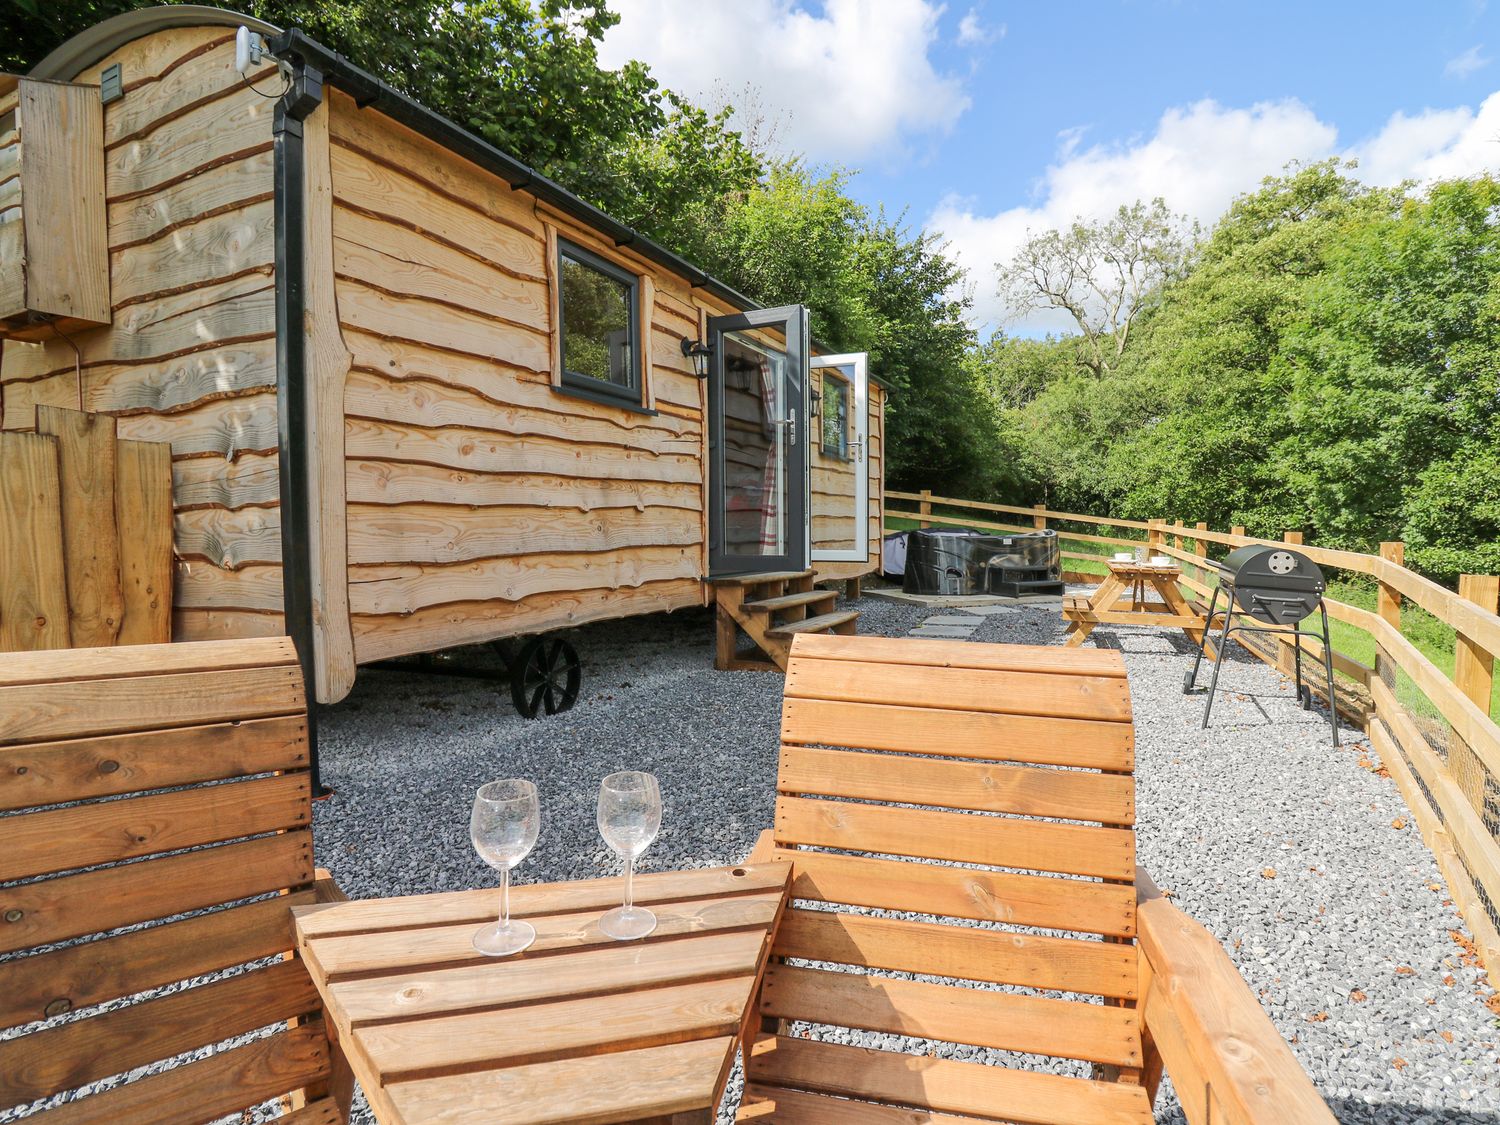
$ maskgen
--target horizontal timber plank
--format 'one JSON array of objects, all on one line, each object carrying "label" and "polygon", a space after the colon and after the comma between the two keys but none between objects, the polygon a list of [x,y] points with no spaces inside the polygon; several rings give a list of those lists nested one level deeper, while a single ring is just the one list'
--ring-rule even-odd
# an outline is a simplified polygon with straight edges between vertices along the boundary
[{"label": "horizontal timber plank", "polygon": [[548,594],[513,602],[500,601],[464,602],[432,607],[408,615],[380,616],[356,615],[352,621],[358,662],[365,662],[467,644],[546,631],[637,614],[661,612],[705,604],[705,590],[700,579],[649,582],[632,589],[585,589],[563,594]]},{"label": "horizontal timber plank", "polygon": [[548,338],[544,332],[423,299],[391,294],[342,275],[335,282],[341,323],[387,339],[439,344],[451,350],[536,371],[545,371],[549,363]]},{"label": "horizontal timber plank", "polygon": [[5,819],[8,847],[0,858],[0,880],[7,881],[114,862],[253,835],[309,826],[311,783],[306,771],[146,796],[21,814]]},{"label": "horizontal timber plank", "polygon": [[276,564],[248,565],[236,570],[227,570],[198,559],[178,559],[174,595],[176,609],[243,609],[281,612],[284,605],[282,567]]},{"label": "horizontal timber plank", "polygon": [[314,1083],[328,1075],[330,1066],[326,1034],[318,1021],[255,1040],[244,1045],[65,1104],[49,1111],[48,1125],[118,1125],[122,1122],[151,1122],[155,1125],[199,1125]]},{"label": "horizontal timber plank", "polygon": [[[624,434],[640,428],[686,432],[673,426],[673,415],[663,411],[655,417],[560,394],[551,386],[550,375],[470,356],[458,351],[365,333],[345,325],[344,334],[356,369],[377,375],[389,382],[413,381],[455,388],[488,403],[544,411],[573,418],[585,417],[602,422]],[[695,401],[689,413],[691,422],[701,420],[702,412]],[[690,427],[696,434],[702,427]]]},{"label": "horizontal timber plank", "polygon": [[985,1119],[897,1107],[797,1090],[747,1083],[735,1121],[748,1123],[775,1122],[779,1125],[984,1125]]},{"label": "horizontal timber plank", "polygon": [[778,844],[798,844],[879,854],[925,858],[1119,880],[1131,879],[1135,865],[1134,833],[1125,829],[1094,827],[1000,817],[786,797],[777,798],[774,838]]},{"label": "horizontal timber plank", "polygon": [[429,429],[359,418],[346,419],[345,452],[350,459],[405,463],[412,462],[476,472],[497,473],[532,473],[597,479],[602,475],[621,480],[641,480],[671,483],[701,483],[702,465],[698,453],[653,452],[620,446],[605,447],[537,435],[520,437],[491,432],[457,428]]},{"label": "horizontal timber plank", "polygon": [[1125,680],[1101,676],[1049,675],[955,667],[909,666],[841,660],[806,661],[794,656],[788,670],[785,691],[789,697],[839,700],[846,702],[931,708],[934,723],[948,710],[1126,722],[1131,717],[1129,691]]},{"label": "horizontal timber plank", "polygon": [[0,687],[0,748],[11,743],[82,737],[289,714],[302,708],[301,670],[294,667],[247,668],[228,680],[220,672],[192,672],[151,677],[147,685],[136,679],[64,681],[20,687]]},{"label": "horizontal timber plank", "polygon": [[[782,742],[849,746],[863,749],[957,756],[990,760],[1010,760],[1111,770],[1128,770],[1134,767],[1134,732],[1128,723],[977,712],[933,711],[921,706],[896,706],[788,697],[784,702],[781,734]],[[934,735],[935,714],[941,717],[942,736],[939,741]]]},{"label": "horizontal timber plank", "polygon": [[353,460],[347,464],[346,491],[349,503],[376,504],[452,504],[479,507],[534,506],[590,512],[602,508],[675,508],[701,512],[704,491],[700,483],[565,477],[524,473],[479,473],[422,464]]},{"label": "horizontal timber plank", "polygon": [[0,1098],[7,1104],[22,1103],[63,1091],[316,1010],[320,1005],[317,991],[300,962],[284,961],[277,964],[51,1028],[0,1043]]},{"label": "horizontal timber plank", "polygon": [[224,212],[179,226],[155,240],[115,251],[110,255],[111,298],[116,308],[172,292],[176,292],[254,271],[272,273],[275,225],[272,201],[263,200],[237,210]]},{"label": "horizontal timber plank", "polygon": [[236,509],[206,508],[177,511],[174,521],[175,550],[179,560],[198,561],[229,570],[260,564],[279,564],[281,560],[281,515],[279,507],[247,507]]},{"label": "horizontal timber plank", "polygon": [[302,716],[292,716],[229,722],[210,725],[51,742],[29,743],[0,750],[0,810],[12,810],[280,770],[306,769],[308,762],[306,723]]},{"label": "horizontal timber plank", "polygon": [[270,453],[243,454],[233,461],[217,457],[190,457],[176,459],[173,464],[173,490],[177,508],[218,507],[233,509],[249,506],[268,506],[280,504],[278,455]]},{"label": "horizontal timber plank", "polygon": [[[146,65],[125,69],[125,60],[121,60],[122,72],[127,75],[136,96],[110,103],[105,116],[105,145],[110,148],[149,132],[162,121],[242,87],[244,79],[233,69],[234,39],[221,29],[174,29],[165,33],[170,38]],[[278,84],[276,71],[266,68],[252,80],[254,85],[268,96],[274,96]]]},{"label": "horizontal timber plank", "polygon": [[391,1084],[416,1078],[691,1041],[732,1036],[738,1031],[745,998],[754,983],[753,976],[728,978],[596,998],[578,999],[367,1027],[360,1040],[371,1064]]},{"label": "horizontal timber plank", "polygon": [[105,152],[108,202],[115,202],[160,191],[213,167],[240,159],[270,139],[274,101],[243,85],[167,119],[159,119],[150,132]]},{"label": "horizontal timber plank", "polygon": [[299,888],[311,882],[313,876],[311,832],[298,831],[90,872],[0,889],[0,911],[19,911],[19,919],[0,932],[0,953],[76,937],[287,888]]},{"label": "horizontal timber plank", "polygon": [[[61,650],[26,655],[0,654],[0,688],[50,684],[60,681],[81,681],[154,676],[190,672],[227,672],[241,669],[291,667],[297,664],[295,650],[288,638],[274,643],[233,641],[189,646],[174,644],[131,646],[127,648],[109,648]],[[300,695],[289,701],[289,711],[300,707]]]},{"label": "horizontal timber plank", "polygon": [[[517,276],[518,270],[497,268],[476,253],[474,246],[483,246],[490,232],[481,231],[476,238],[467,239],[461,248],[400,223],[391,222],[349,207],[335,206],[333,213],[333,258],[335,274],[349,279],[379,279],[380,289],[439,302],[540,331],[547,331],[549,306],[545,281],[527,276]],[[336,192],[347,185],[336,184]]]},{"label": "horizontal timber plank", "polygon": [[176,226],[274,197],[272,144],[268,137],[263,145],[228,163],[217,166],[211,174],[184,179],[161,191],[108,205],[108,225],[111,250],[117,250],[170,233]]},{"label": "horizontal timber plank", "polygon": [[551,958],[533,956],[514,965],[506,974],[495,974],[492,964],[481,961],[466,965],[337,982],[330,987],[342,1026],[359,1028],[399,1018],[406,1019],[514,1007],[535,1003],[614,994],[640,994],[661,986],[755,974],[766,933],[761,928],[728,933],[688,934],[677,939],[641,945],[613,943],[570,954],[564,967]]},{"label": "horizontal timber plank", "polygon": [[62,1000],[72,1011],[291,950],[290,907],[312,904],[315,893],[308,889],[190,918],[0,963],[0,1014],[9,1025],[45,1019],[48,1006]]},{"label": "horizontal timber plank", "polygon": [[778,956],[933,976],[1022,986],[1036,989],[1133,999],[1137,996],[1138,976],[1136,953],[1133,945],[977,929],[970,926],[904,920],[795,908],[785,913],[777,930],[774,952]]},{"label": "horizontal timber plank", "polygon": [[1109,677],[1124,680],[1126,676],[1124,662],[1118,653],[1104,650],[1069,651],[1053,646],[985,644],[940,639],[824,636],[799,642],[793,657],[811,660],[850,660],[860,662],[903,664],[982,670],[1031,672],[1039,676],[1066,676]]},{"label": "horizontal timber plank", "polygon": [[515,601],[545,593],[563,592],[602,584],[612,589],[631,589],[656,581],[697,578],[702,566],[697,548],[664,546],[589,554],[546,554],[475,560],[451,565],[408,565],[354,566],[349,571],[350,608],[352,613],[372,615],[407,614],[426,607],[461,601],[500,599]]},{"label": "horizontal timber plank", "polygon": [[702,540],[698,512],[678,509],[598,509],[588,513],[531,507],[466,509],[453,506],[425,505],[380,506],[349,504],[347,514],[349,564],[353,566],[399,563],[459,563],[477,559],[552,553],[598,553],[659,546],[696,547]]},{"label": "horizontal timber plank", "polygon": [[748,1063],[750,1081],[772,1087],[788,1086],[831,1093],[849,1093],[872,1100],[990,1118],[1002,1111],[1006,1120],[1037,1125],[1140,1125],[1151,1120],[1150,1104],[1143,1087],[1114,1082],[1099,1082],[1049,1074],[781,1036],[763,1036],[754,1044]]},{"label": "horizontal timber plank", "polygon": [[528,1125],[609,1125],[616,1122],[670,1119],[713,1102],[719,1073],[734,1051],[737,1042],[728,1036],[642,1049],[400,1083],[388,1087],[389,1101],[410,1121],[438,1121],[466,1114],[476,1105],[523,1106]]},{"label": "horizontal timber plank", "polygon": [[1142,1059],[1139,1021],[1134,1009],[1090,1004],[775,964],[768,968],[761,994],[761,1011],[766,1016],[1065,1058],[1075,1058],[1109,1065],[1140,1066]]},{"label": "horizontal timber plank", "polygon": [[174,636],[180,641],[205,641],[232,638],[244,639],[281,637],[287,633],[282,614],[251,610],[209,609],[176,609],[174,613],[173,624]]},{"label": "horizontal timber plank", "polygon": [[786,746],[781,750],[777,784],[779,793],[835,797],[1098,822],[1130,826],[1135,820],[1134,779],[1129,776],[916,758]]},{"label": "horizontal timber plank", "polygon": [[443,382],[413,379],[394,380],[363,367],[352,370],[345,384],[345,410],[351,416],[423,428],[463,427],[490,434],[551,437],[574,442],[646,450],[658,453],[696,453],[702,437],[699,429],[669,416],[630,415],[643,423],[627,428],[586,411],[571,411],[566,408],[578,399],[560,396],[542,402],[546,409],[489,400],[472,391]]}]

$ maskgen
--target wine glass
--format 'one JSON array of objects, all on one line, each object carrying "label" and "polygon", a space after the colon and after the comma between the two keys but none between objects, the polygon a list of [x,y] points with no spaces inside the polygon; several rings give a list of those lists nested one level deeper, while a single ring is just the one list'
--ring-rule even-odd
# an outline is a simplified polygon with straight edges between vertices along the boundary
[{"label": "wine glass", "polygon": [[605,777],[601,783],[598,803],[597,820],[600,833],[608,845],[626,860],[624,906],[609,911],[600,920],[601,932],[617,940],[631,940],[645,937],[655,930],[657,923],[656,915],[647,908],[635,906],[633,899],[633,869],[635,860],[654,840],[659,830],[662,816],[662,803],[658,781],[652,774],[638,771],[621,771]]},{"label": "wine glass", "polygon": [[501,904],[498,922],[485,926],[475,933],[471,942],[477,951],[488,956],[506,956],[524,951],[535,941],[535,928],[527,922],[510,920],[510,873],[531,851],[538,837],[540,820],[538,794],[534,783],[521,778],[491,781],[476,791],[471,818],[471,838],[477,852],[487,864],[501,872]]}]

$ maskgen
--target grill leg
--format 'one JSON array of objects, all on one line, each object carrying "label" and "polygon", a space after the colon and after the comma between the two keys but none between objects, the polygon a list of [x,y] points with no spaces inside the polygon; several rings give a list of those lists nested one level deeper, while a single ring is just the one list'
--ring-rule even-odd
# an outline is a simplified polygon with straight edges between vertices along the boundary
[{"label": "grill leg", "polygon": [[1328,692],[1328,704],[1333,746],[1336,750],[1340,746],[1336,695],[1328,612],[1324,603],[1320,602],[1324,663]]},{"label": "grill leg", "polygon": [[1225,613],[1223,628],[1216,646],[1212,673],[1202,721],[1202,729],[1207,729],[1216,692],[1221,666],[1226,654],[1226,650],[1232,627],[1231,623],[1234,611],[1232,603]]},{"label": "grill leg", "polygon": [[1207,616],[1204,622],[1204,626],[1191,668],[1185,680],[1183,690],[1185,695],[1191,693],[1195,686],[1196,677],[1200,668],[1204,656],[1221,591],[1220,587],[1215,587],[1211,597]]},{"label": "grill leg", "polygon": [[1296,693],[1300,706],[1307,710],[1310,706],[1310,697],[1304,693],[1302,674],[1302,656],[1301,635],[1300,630],[1293,633],[1294,639],[1294,680]]}]

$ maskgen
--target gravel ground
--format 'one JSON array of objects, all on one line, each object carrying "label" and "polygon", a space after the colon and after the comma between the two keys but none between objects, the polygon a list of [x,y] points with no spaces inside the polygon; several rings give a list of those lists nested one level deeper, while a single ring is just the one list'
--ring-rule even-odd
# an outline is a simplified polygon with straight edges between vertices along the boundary
[{"label": "gravel ground", "polygon": [[[1408,813],[1367,742],[1346,728],[1342,750],[1331,749],[1326,713],[1300,711],[1284,678],[1252,658],[1225,667],[1211,731],[1199,730],[1202,699],[1180,693],[1190,651],[1180,633],[1101,626],[1090,641],[1122,650],[1129,668],[1138,738],[1140,860],[1174,901],[1218,936],[1342,1122],[1500,1124],[1500,1020],[1485,1004],[1484,978],[1452,936],[1462,925]],[[492,684],[385,671],[364,673],[349,700],[325,713],[321,729],[324,778],[337,795],[316,807],[317,858],[354,898],[490,886],[495,876],[470,850],[466,822],[473,789],[495,776],[529,776],[540,788],[544,824],[537,848],[517,874],[523,882],[586,878],[619,869],[595,831],[597,779],[616,768],[645,768],[660,776],[666,809],[660,838],[640,863],[643,871],[741,861],[772,816],[780,676],[714,672],[709,614],[695,611],[585,627],[574,638],[585,664],[583,695],[573,712],[533,722],[520,720]],[[1053,644],[1062,636],[1055,605],[987,612],[971,636],[978,641]],[[867,597],[859,603],[861,632],[903,636],[931,617],[966,615],[964,609],[930,609]],[[1182,1120],[1169,1088],[1163,1088],[1158,1121]]]}]

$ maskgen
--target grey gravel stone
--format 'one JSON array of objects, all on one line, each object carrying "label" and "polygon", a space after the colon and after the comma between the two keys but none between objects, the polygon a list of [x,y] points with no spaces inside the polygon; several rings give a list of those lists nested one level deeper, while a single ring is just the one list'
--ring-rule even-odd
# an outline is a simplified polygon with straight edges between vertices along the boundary
[{"label": "grey gravel stone", "polygon": [[[1463,929],[1434,864],[1391,782],[1374,771],[1379,758],[1353,729],[1337,752],[1329,744],[1326,713],[1301,711],[1283,677],[1252,658],[1234,655],[1224,669],[1211,730],[1199,729],[1203,699],[1180,691],[1191,649],[1179,632],[1099,626],[1088,643],[1121,650],[1128,665],[1137,731],[1140,857],[1159,885],[1219,939],[1342,1121],[1402,1125],[1426,1122],[1490,1125],[1500,1122],[1500,1022],[1484,1005],[1483,977],[1448,933]],[[661,836],[642,861],[642,870],[738,863],[772,818],[781,678],[773,674],[713,672],[711,619],[706,612],[688,611],[582,628],[573,635],[585,665],[583,696],[572,712],[527,723],[515,716],[504,688],[486,682],[363,671],[351,698],[323,713],[321,746],[325,779],[337,795],[315,807],[317,856],[352,896],[396,895],[493,885],[495,875],[474,856],[467,837],[469,802],[476,786],[496,776],[529,776],[541,790],[544,823],[537,849],[517,873],[521,882],[593,877],[619,870],[596,833],[594,809],[597,780],[615,768],[645,768],[659,774],[667,808]],[[1055,605],[964,609],[986,620],[971,632],[975,641],[1060,644],[1062,622]],[[860,632],[900,636],[923,624],[933,607],[868,596],[860,602]],[[1183,1120],[1168,1082],[1157,1103],[1158,1121]],[[909,1042],[872,1034],[849,1040],[893,1049]],[[1046,1060],[1006,1055],[1005,1063],[1038,1069]],[[729,1106],[741,1086],[736,1068]]]}]

